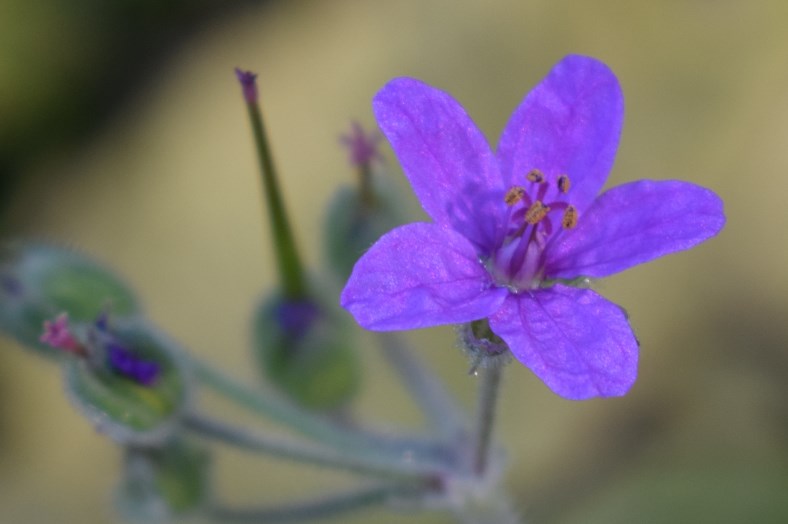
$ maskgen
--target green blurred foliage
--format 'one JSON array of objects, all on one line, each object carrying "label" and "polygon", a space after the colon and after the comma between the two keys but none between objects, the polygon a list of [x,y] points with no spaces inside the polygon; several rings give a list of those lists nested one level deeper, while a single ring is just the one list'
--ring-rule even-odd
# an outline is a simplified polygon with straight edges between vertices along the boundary
[{"label": "green blurred foliage", "polygon": [[101,265],[71,249],[39,242],[26,243],[17,242],[4,245],[0,255],[0,277],[5,285],[0,290],[0,327],[6,334],[14,337],[25,347],[51,357],[60,357],[63,353],[39,341],[44,321],[53,319],[61,313],[67,313],[72,322],[93,322],[101,313],[110,312],[115,316],[129,316],[139,313],[140,307],[134,295],[122,281]]}]

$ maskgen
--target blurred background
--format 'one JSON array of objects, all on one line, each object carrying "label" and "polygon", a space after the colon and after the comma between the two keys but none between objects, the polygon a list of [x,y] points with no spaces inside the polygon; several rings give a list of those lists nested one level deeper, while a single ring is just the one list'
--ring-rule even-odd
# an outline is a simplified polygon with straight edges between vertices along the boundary
[{"label": "blurred background", "polygon": [[[320,263],[322,209],[338,185],[354,181],[338,138],[354,118],[371,127],[370,97],[392,76],[413,75],[454,94],[493,143],[522,96],[566,53],[600,57],[619,77],[628,104],[624,132],[609,186],[640,178],[688,180],[714,189],[725,200],[728,224],[720,236],[690,252],[672,256],[597,283],[596,290],[626,307],[641,344],[640,379],[627,397],[578,403],[557,398],[521,365],[507,368],[497,436],[508,452],[507,488],[529,523],[788,522],[788,291],[785,199],[788,195],[788,3],[781,1],[691,0],[652,2],[592,1],[308,1],[130,0],[120,1],[4,0],[0,8],[0,229],[3,238],[43,238],[74,246],[115,268],[137,290],[151,317],[175,338],[207,360],[252,381],[248,355],[251,309],[275,278],[268,226],[263,221],[255,156],[233,66],[257,70],[270,137],[302,253],[316,271]],[[64,398],[57,368],[0,338],[0,522],[115,522],[110,496],[121,464],[121,451],[90,428]],[[224,499],[238,504],[292,500],[353,479],[221,450],[216,459],[216,489]],[[356,411],[382,425],[420,427],[421,419],[373,346],[364,344],[362,356],[367,374]],[[411,334],[423,358],[469,408],[476,388],[448,327]],[[375,509],[337,522],[452,522],[441,513],[397,514]],[[418,208],[388,147],[387,170]]]}]

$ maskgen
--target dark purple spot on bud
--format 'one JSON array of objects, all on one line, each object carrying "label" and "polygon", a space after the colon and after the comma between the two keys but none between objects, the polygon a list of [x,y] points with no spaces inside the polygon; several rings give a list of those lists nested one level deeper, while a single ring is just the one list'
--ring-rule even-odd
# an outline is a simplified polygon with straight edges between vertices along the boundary
[{"label": "dark purple spot on bud", "polygon": [[135,364],[133,374],[137,382],[146,386],[152,386],[159,374],[159,368],[157,364],[149,361],[137,361]]},{"label": "dark purple spot on bud", "polygon": [[130,379],[144,386],[152,386],[158,377],[160,370],[159,365],[154,362],[142,359],[135,355],[128,349],[116,342],[110,342],[105,345],[108,353],[109,364],[113,371]]},{"label": "dark purple spot on bud", "polygon": [[280,304],[277,309],[277,320],[282,329],[291,336],[297,336],[304,335],[319,314],[318,308],[314,303],[304,300],[299,301],[287,301]]}]

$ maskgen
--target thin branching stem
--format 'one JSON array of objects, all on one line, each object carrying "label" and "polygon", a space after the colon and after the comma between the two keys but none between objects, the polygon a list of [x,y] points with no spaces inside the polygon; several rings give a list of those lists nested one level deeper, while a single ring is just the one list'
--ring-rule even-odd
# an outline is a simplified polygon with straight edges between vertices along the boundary
[{"label": "thin branching stem", "polygon": [[309,439],[327,447],[357,455],[382,456],[398,460],[407,459],[442,467],[452,460],[452,453],[444,446],[434,441],[405,436],[394,437],[377,435],[356,427],[341,425],[317,413],[305,410],[271,391],[245,385],[208,364],[187,354],[182,355],[187,358],[196,377],[205,385],[242,407],[261,415],[271,421],[279,423]]},{"label": "thin branching stem", "polygon": [[452,441],[463,434],[467,426],[467,419],[453,398],[446,390],[438,379],[414,354],[403,338],[393,333],[379,333],[379,338],[384,355],[424,414],[430,424],[436,428],[445,437]]},{"label": "thin branching stem", "polygon": [[423,462],[398,460],[383,456],[375,457],[363,454],[354,454],[312,444],[304,443],[294,439],[270,435],[257,430],[253,430],[221,421],[211,416],[192,411],[184,416],[183,423],[186,428],[203,437],[213,439],[239,448],[263,453],[289,460],[356,473],[388,478],[423,481],[433,478],[438,473]]}]

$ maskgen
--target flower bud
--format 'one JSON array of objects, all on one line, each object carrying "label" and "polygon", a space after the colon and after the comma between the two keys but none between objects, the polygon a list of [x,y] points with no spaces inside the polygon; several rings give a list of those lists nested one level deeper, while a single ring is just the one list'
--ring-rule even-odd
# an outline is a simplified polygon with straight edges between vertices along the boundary
[{"label": "flower bud", "polygon": [[357,173],[357,183],[355,187],[345,186],[340,188],[329,203],[325,219],[324,248],[328,264],[342,283],[349,277],[355,263],[366,250],[385,233],[404,222],[400,190],[391,183],[391,179],[382,175],[383,158],[379,150],[379,143],[383,137],[376,131],[367,132],[358,122],[353,122],[350,132],[341,136],[340,141],[347,151],[350,165]]},{"label": "flower bud", "polygon": [[349,343],[348,333],[339,315],[311,298],[290,299],[278,294],[263,301],[257,310],[254,321],[254,349],[264,376],[283,393],[305,407],[317,410],[330,410],[342,407],[356,394],[360,380],[360,370],[357,355]]},{"label": "flower bud", "polygon": [[356,188],[348,186],[340,187],[329,203],[325,221],[324,240],[324,249],[327,263],[339,280],[343,282],[347,280],[356,262],[364,252],[384,234],[404,222],[397,198],[399,194],[394,187],[384,190],[382,180],[380,184],[374,184],[371,190],[372,200],[364,199]]},{"label": "flower bud", "polygon": [[133,315],[139,311],[138,302],[126,285],[114,275],[95,262],[69,249],[42,243],[19,243],[5,246],[0,253],[0,330],[14,337],[23,345],[48,356],[58,356],[63,354],[39,340],[43,322],[65,311],[73,322],[90,322],[108,307],[116,317]]},{"label": "flower bud", "polygon": [[131,447],[127,448],[124,462],[123,477],[115,493],[115,503],[122,515],[131,522],[170,522],[173,518],[186,516],[202,509],[208,499],[210,490],[209,482],[210,462],[207,450],[191,441],[175,438],[160,448],[145,448]]},{"label": "flower bud", "polygon": [[88,331],[83,358],[74,358],[67,362],[64,371],[67,392],[73,402],[97,429],[122,444],[148,446],[159,445],[172,435],[189,400],[190,375],[178,356],[178,350],[171,341],[141,321],[121,321],[109,326],[105,317],[101,317]]}]

